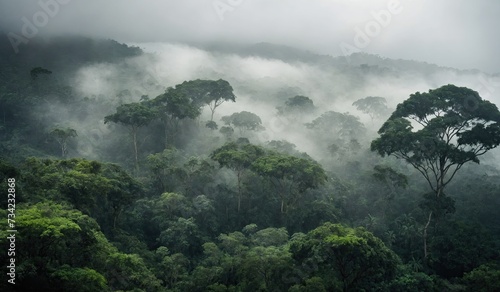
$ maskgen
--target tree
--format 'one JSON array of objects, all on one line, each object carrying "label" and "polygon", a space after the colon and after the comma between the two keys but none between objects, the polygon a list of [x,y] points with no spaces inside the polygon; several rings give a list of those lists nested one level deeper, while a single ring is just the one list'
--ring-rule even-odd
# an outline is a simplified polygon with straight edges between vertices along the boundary
[{"label": "tree", "polygon": [[284,140],[272,140],[267,143],[267,147],[275,151],[293,155],[295,154],[299,154],[299,151],[296,150],[296,145],[288,141]]},{"label": "tree", "polygon": [[[371,142],[371,150],[378,152],[381,156],[390,155],[404,160],[415,168],[425,179],[438,201],[444,195],[444,189],[451,182],[458,170],[466,163],[471,161],[479,164],[479,157],[500,144],[500,113],[494,104],[481,98],[477,92],[465,87],[458,87],[454,85],[446,85],[425,93],[417,92],[401,103],[379,130],[380,137]],[[423,231],[424,247],[424,258],[427,258],[427,230],[434,214],[431,209]]]},{"label": "tree", "polygon": [[155,117],[156,115],[155,111],[144,102],[138,103],[132,103],[120,105],[116,110],[116,113],[106,116],[104,120],[104,124],[111,122],[115,123],[119,123],[128,127],[132,137],[134,149],[135,159],[135,166],[138,171],[138,155],[137,134],[138,128],[148,125]]},{"label": "tree", "polygon": [[386,99],[382,97],[374,96],[369,96],[364,98],[363,98],[356,101],[351,105],[355,106],[359,110],[369,115],[372,121],[377,117],[381,117],[385,115],[390,111],[386,104]]},{"label": "tree", "polygon": [[112,212],[102,212],[107,215],[110,213],[112,221],[112,228],[116,229],[120,216],[125,209],[133,204],[136,200],[140,198],[143,193],[141,186],[138,181],[134,180],[131,176],[117,165],[113,164],[104,164],[101,173],[106,178],[110,185],[110,186],[106,193],[106,200],[107,206]]},{"label": "tree", "polygon": [[54,128],[49,134],[54,137],[61,147],[61,157],[65,157],[67,153],[67,143],[70,138],[78,136],[77,135],[77,131],[71,128]]},{"label": "tree", "polygon": [[151,172],[150,176],[154,185],[154,190],[161,193],[169,191],[174,191],[176,186],[179,179],[179,176],[182,172],[181,164],[182,158],[182,153],[175,148],[169,148],[171,149],[166,149],[159,153],[147,155],[147,165]]},{"label": "tree", "polygon": [[290,249],[293,259],[309,269],[301,271],[301,275],[322,276],[324,284],[329,286],[328,291],[359,291],[376,290],[374,285],[389,281],[394,277],[399,260],[396,254],[386,247],[381,240],[361,227],[353,229],[339,224],[333,224],[328,222],[311,231],[307,235],[291,240]]},{"label": "tree", "polygon": [[212,121],[208,121],[205,125],[205,126],[213,131],[218,129],[218,126],[216,122]]},{"label": "tree", "polygon": [[114,277],[108,277],[109,287],[114,291],[129,291],[133,289],[137,289],[140,291],[162,291],[161,286],[161,281],[157,279],[151,270],[146,265],[143,259],[136,254],[125,254],[117,252],[108,255],[106,263],[106,270]]},{"label": "tree", "polygon": [[243,281],[242,286],[247,288],[250,291],[285,291],[283,285],[289,283],[284,283],[276,280],[290,268],[292,264],[290,252],[286,248],[277,246],[254,246],[244,256],[242,263],[239,269],[243,277]]},{"label": "tree", "polygon": [[364,125],[360,122],[358,118],[348,113],[343,113],[332,111],[328,111],[323,114],[309,123],[304,124],[307,128],[312,130],[316,137],[315,138],[325,146],[321,147],[334,157],[345,157],[344,153],[356,153],[361,147],[358,139],[364,136],[366,129]]},{"label": "tree", "polygon": [[175,88],[170,87],[162,94],[153,99],[151,103],[156,109],[164,125],[165,137],[165,148],[169,147],[174,136],[178,129],[180,120],[187,118],[194,119],[198,117],[201,113],[201,105],[203,102],[204,95],[199,93],[200,88],[193,86],[193,83],[185,82],[175,86]]},{"label": "tree", "polygon": [[23,179],[26,183],[25,199],[30,202],[36,202],[46,200],[64,201],[70,203],[77,209],[95,218],[104,230],[114,229],[122,211],[140,197],[143,191],[139,183],[118,166],[113,164],[107,164],[81,159],[56,160],[29,158],[24,164],[22,170]]},{"label": "tree", "polygon": [[232,127],[228,126],[224,126],[220,128],[219,132],[225,136],[226,140],[230,140],[232,136],[234,133],[234,129]]},{"label": "tree", "polygon": [[308,189],[317,187],[326,181],[327,177],[322,167],[316,162],[312,160],[274,152],[259,158],[252,163],[252,169],[259,174],[270,179],[271,182],[274,186],[281,201],[280,213],[285,213],[288,208],[294,205],[303,193]]},{"label": "tree", "polygon": [[198,79],[191,81],[186,81],[181,84],[176,86],[176,90],[182,91],[185,95],[189,96],[194,100],[204,104],[208,105],[211,111],[211,117],[210,121],[214,121],[213,120],[214,113],[216,108],[226,101],[231,101],[235,102],[236,97],[233,92],[233,89],[230,84],[226,81],[222,79],[216,81],[212,80],[202,80]]},{"label": "tree", "polygon": [[500,266],[497,264],[484,264],[468,273],[463,277],[464,281],[467,286],[468,291],[488,292],[489,291],[500,291]]},{"label": "tree", "polygon": [[44,75],[48,75],[52,74],[52,71],[49,70],[41,67],[36,67],[30,70],[30,75],[33,81],[37,79],[39,75],[44,74]]},{"label": "tree", "polygon": [[408,180],[407,176],[403,174],[398,172],[389,166],[377,165],[374,168],[373,177],[384,184],[389,188],[390,192],[386,197],[390,199],[394,197],[396,193],[397,188],[406,188],[408,185]]},{"label": "tree", "polygon": [[260,117],[253,113],[244,111],[238,113],[234,113],[229,116],[225,116],[221,118],[223,122],[227,125],[232,125],[235,127],[240,129],[240,134],[244,130],[251,130],[255,131],[263,129],[262,122]]},{"label": "tree", "polygon": [[319,117],[309,123],[306,123],[306,127],[310,129],[319,131],[323,133],[330,133],[330,136],[334,136],[335,139],[339,139],[345,141],[349,141],[353,137],[358,135],[362,135],[366,130],[363,124],[359,120],[358,118],[348,113],[341,113],[333,111],[329,111],[324,113]]},{"label": "tree", "polygon": [[297,95],[286,100],[284,106],[277,107],[278,113],[280,115],[292,114],[296,114],[300,115],[314,111],[315,107],[313,102],[310,98],[305,96]]},{"label": "tree", "polygon": [[241,184],[245,170],[247,170],[256,159],[263,155],[264,155],[264,151],[261,147],[250,144],[243,144],[243,145],[231,142],[213,151],[210,157],[219,163],[221,167],[226,167],[231,169],[235,171],[237,176],[238,196],[237,210],[240,212],[241,206],[241,201],[242,195]]},{"label": "tree", "polygon": [[98,291],[105,291],[109,290],[107,286],[106,280],[103,275],[102,275],[93,269],[87,268],[73,268],[67,265],[63,265],[62,267],[58,269],[50,275],[55,279],[55,286],[63,291],[87,292]]},{"label": "tree", "polygon": [[[16,286],[22,291],[108,291],[112,288],[117,288],[115,283],[119,282],[129,289],[139,287],[148,289],[159,282],[144,264],[139,256],[119,253],[117,249],[108,242],[96,221],[65,204],[57,204],[48,200],[44,202],[30,205],[21,204],[17,206],[16,213],[16,264],[16,271],[18,275]],[[0,242],[4,246],[7,242],[8,232],[2,230]],[[123,261],[119,263],[117,258],[135,259],[133,263],[125,267]],[[1,215],[7,217],[7,213],[2,210]]]}]

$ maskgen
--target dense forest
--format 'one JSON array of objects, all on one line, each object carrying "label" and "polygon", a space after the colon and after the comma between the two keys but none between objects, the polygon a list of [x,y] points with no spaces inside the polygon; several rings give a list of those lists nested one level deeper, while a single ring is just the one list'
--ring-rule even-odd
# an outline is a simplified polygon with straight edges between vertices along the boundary
[{"label": "dense forest", "polygon": [[[4,194],[0,214],[6,224],[9,214],[15,214],[15,286],[9,284],[5,267],[0,291],[92,291],[500,291],[500,156],[495,148],[500,144],[500,113],[494,103],[494,92],[482,81],[497,77],[474,71],[462,71],[414,61],[394,60],[363,54],[335,58],[266,43],[245,47],[231,47],[226,44],[187,45],[169,44],[142,49],[113,41],[76,37],[63,37],[32,41],[15,54],[7,40],[0,41],[0,183],[3,194],[15,192],[15,211]],[[4,266],[10,265],[8,228],[2,223],[0,260]]]}]

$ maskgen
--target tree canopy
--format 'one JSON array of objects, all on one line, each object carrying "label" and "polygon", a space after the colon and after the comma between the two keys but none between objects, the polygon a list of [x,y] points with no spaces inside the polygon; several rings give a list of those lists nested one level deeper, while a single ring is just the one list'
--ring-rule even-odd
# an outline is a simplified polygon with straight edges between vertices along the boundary
[{"label": "tree canopy", "polygon": [[371,145],[371,149],[382,155],[392,155],[398,158],[402,158],[418,170],[425,178],[437,196],[441,195],[444,187],[451,181],[458,170],[467,162],[471,161],[479,163],[479,157],[500,144],[500,113],[495,105],[488,101],[481,98],[478,93],[470,89],[453,85],[447,85],[430,91],[426,93],[414,93],[408,99],[401,103],[379,130],[380,137],[374,140]]},{"label": "tree canopy", "polygon": [[234,113],[229,116],[225,116],[221,118],[223,122],[227,125],[232,125],[235,127],[240,129],[240,132],[246,130],[252,130],[254,131],[263,129],[262,125],[262,121],[260,117],[253,113],[247,111],[243,111],[238,113]]},{"label": "tree canopy", "polygon": [[376,96],[369,96],[364,98],[357,100],[351,105],[355,106],[359,110],[369,115],[372,120],[376,117],[382,117],[389,113],[389,109],[386,103],[387,103],[385,98]]},{"label": "tree canopy", "polygon": [[[399,105],[378,132],[380,137],[371,142],[371,149],[383,156],[391,155],[404,160],[415,168],[425,179],[436,197],[436,201],[442,201],[441,197],[445,196],[444,189],[453,179],[460,168],[469,161],[479,163],[479,157],[500,144],[500,113],[495,105],[488,101],[481,98],[477,92],[465,87],[459,87],[449,84],[425,93],[412,93],[409,98]],[[427,228],[436,212],[435,208],[431,208],[424,230],[424,257],[427,257]]]},{"label": "tree canopy", "polygon": [[278,114],[282,115],[291,114],[306,114],[314,111],[315,107],[313,101],[309,97],[300,95],[296,95],[296,96],[288,98],[285,102],[283,106],[277,106]]},{"label": "tree canopy", "polygon": [[253,162],[252,167],[253,170],[263,176],[269,178],[272,183],[276,188],[281,201],[281,212],[284,213],[288,207],[292,207],[296,204],[301,195],[308,189],[317,187],[325,182],[327,177],[322,167],[316,162],[309,159],[301,158],[285,154],[274,152],[259,158]]},{"label": "tree canopy", "polygon": [[235,102],[236,96],[234,95],[232,86],[226,81],[222,79],[216,80],[204,80],[196,79],[198,80],[186,81],[176,86],[176,90],[181,91],[185,95],[190,97],[194,100],[204,104],[208,105],[211,111],[211,117],[210,121],[213,121],[213,117],[216,109],[218,107],[223,103],[227,101],[231,101]]}]

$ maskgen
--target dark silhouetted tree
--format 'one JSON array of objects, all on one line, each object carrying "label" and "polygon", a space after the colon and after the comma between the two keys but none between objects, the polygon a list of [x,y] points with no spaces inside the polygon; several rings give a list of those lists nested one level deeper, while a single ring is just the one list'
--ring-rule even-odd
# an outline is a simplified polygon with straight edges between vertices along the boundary
[{"label": "dark silhouetted tree", "polygon": [[[479,157],[500,144],[500,113],[495,105],[488,101],[482,99],[477,92],[465,87],[458,87],[454,85],[446,85],[428,92],[411,94],[408,99],[401,103],[379,130],[380,137],[371,142],[371,149],[383,156],[390,155],[403,159],[421,173],[432,190],[437,202],[445,196],[444,189],[452,180],[459,169],[466,163],[470,161],[479,163]],[[432,219],[433,213],[431,208],[424,230],[424,257],[427,257],[427,229]]]}]

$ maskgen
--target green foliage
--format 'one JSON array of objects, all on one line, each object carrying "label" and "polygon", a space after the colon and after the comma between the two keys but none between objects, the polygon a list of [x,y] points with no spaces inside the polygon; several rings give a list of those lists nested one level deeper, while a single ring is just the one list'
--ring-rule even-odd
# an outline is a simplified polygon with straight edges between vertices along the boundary
[{"label": "green foliage", "polygon": [[92,269],[86,268],[73,268],[67,265],[64,265],[51,274],[54,279],[56,289],[62,291],[88,292],[99,291],[109,291],[107,285],[106,280],[103,275]]},{"label": "green foliage", "polygon": [[137,128],[145,126],[150,123],[155,116],[156,112],[144,103],[130,103],[121,105],[116,109],[116,113],[109,115],[104,118],[104,123],[108,123],[111,122],[115,123],[119,123],[132,128]]},{"label": "green foliage", "polygon": [[176,86],[175,90],[182,92],[185,96],[189,96],[194,102],[208,105],[211,111],[211,121],[213,121],[213,116],[216,108],[226,101],[231,101],[235,102],[236,97],[233,92],[233,88],[231,86],[227,81],[220,79],[216,81],[210,80],[204,80],[196,79],[198,80],[186,81]]},{"label": "green foliage", "polygon": [[278,195],[281,200],[281,212],[284,213],[286,209],[295,205],[300,197],[306,190],[317,187],[326,181],[327,177],[322,167],[316,162],[309,159],[301,158],[279,153],[270,153],[259,158],[252,163],[252,169],[260,175],[269,178],[275,187]]},{"label": "green foliage", "polygon": [[173,222],[163,231],[161,233],[159,237],[159,242],[163,245],[167,246],[172,252],[176,252],[186,254],[192,256],[201,253],[201,246],[202,244],[201,235],[195,222],[194,218],[190,218],[186,219],[182,218],[178,218],[177,221]]},{"label": "green foliage", "polygon": [[26,200],[33,202],[45,200],[52,200],[71,203],[77,209],[96,218],[104,229],[110,229],[115,227],[121,213],[124,209],[138,199],[142,192],[140,185],[118,166],[111,164],[103,164],[96,161],[90,161],[82,159],[60,160],[43,160],[35,158],[30,158],[25,163],[22,169],[26,190]]},{"label": "green foliage", "polygon": [[237,176],[238,198],[237,209],[239,213],[241,209],[242,189],[241,185],[245,174],[245,170],[249,169],[254,161],[265,153],[261,147],[246,143],[241,144],[230,142],[215,150],[211,153],[210,157],[219,163],[221,167],[226,167],[235,171]]},{"label": "green foliage", "polygon": [[109,285],[112,290],[124,290],[124,291],[136,289],[141,289],[145,291],[160,291],[161,283],[147,267],[142,259],[138,255],[130,254],[114,253],[109,255],[106,264]]},{"label": "green foliage", "polygon": [[281,290],[285,283],[275,280],[279,279],[282,274],[290,268],[292,262],[290,254],[286,249],[274,246],[265,247],[261,246],[257,246],[250,249],[245,255],[241,266],[239,270],[244,281],[241,285],[244,290],[259,291],[266,291]]},{"label": "green foliage", "polygon": [[271,246],[280,246],[286,244],[288,241],[288,231],[284,228],[267,228],[258,231],[251,236],[253,242],[257,245],[264,246],[264,247]]},{"label": "green foliage", "polygon": [[[495,105],[481,99],[475,91],[450,85],[423,93],[414,94],[397,108],[381,130],[383,141],[374,142],[383,155],[407,154],[409,164],[422,165],[432,179],[444,159],[443,180],[433,184],[447,189],[429,193],[402,160],[382,160],[363,151],[371,134],[354,115],[332,111],[307,121],[317,111],[312,100],[304,95],[306,91],[270,80],[238,80],[236,90],[259,104],[275,106],[280,100],[274,131],[258,134],[251,131],[263,129],[261,118],[249,112],[222,113],[224,125],[215,124],[214,113],[225,102],[237,100],[232,87],[226,80],[188,80],[164,90],[152,68],[133,65],[128,58],[140,55],[142,51],[111,41],[98,41],[82,38],[62,38],[41,43],[34,39],[15,56],[8,41],[0,41],[0,91],[0,187],[5,191],[13,188],[6,178],[16,178],[16,289],[22,291],[394,291],[498,291],[499,202],[499,174],[494,151],[485,155],[486,165],[465,164],[498,145],[498,112]],[[349,95],[348,88],[354,83],[361,86],[374,74],[382,78],[395,72],[370,64],[377,63],[396,69],[400,63],[353,54],[355,65],[342,71],[342,81],[330,91],[317,94],[334,99]],[[72,86],[74,77],[86,79],[103,65],[116,68],[109,84],[115,94],[84,96]],[[351,104],[374,119],[389,114],[383,97],[366,97]],[[123,131],[130,130],[136,158],[135,180],[121,168],[133,159]],[[100,159],[95,161],[78,158],[66,160],[46,159],[57,154]],[[421,258],[422,229],[430,250],[426,259]],[[0,215],[5,219],[12,209],[4,199]],[[206,105],[211,115],[209,122],[198,120]],[[8,245],[6,228],[0,231],[0,245]],[[104,115],[106,124],[117,123],[124,127],[96,125]],[[309,149],[319,163],[297,149]],[[460,163],[463,170],[446,186]],[[12,288],[5,282],[0,283],[1,292]],[[157,97],[142,96],[138,103],[135,97],[143,92]],[[0,262],[9,262],[6,253],[1,253]],[[146,54],[140,60],[152,60],[156,57]],[[275,212],[281,200],[283,213]],[[310,130],[301,132],[304,121]],[[315,56],[323,65],[326,57]],[[249,138],[264,144],[252,145]],[[115,161],[119,166],[98,161]],[[296,144],[280,139],[286,136]],[[233,127],[241,133],[235,136]]]},{"label": "green foliage", "polygon": [[178,85],[174,88],[169,88],[162,94],[153,99],[152,102],[158,109],[162,119],[180,119],[189,118],[193,119],[199,116],[201,113],[200,101],[196,99],[196,96],[187,95],[190,93],[180,85]]},{"label": "green foliage", "polygon": [[499,256],[498,251],[488,234],[479,225],[466,222],[449,222],[446,225],[439,228],[430,243],[431,251],[429,258],[429,264],[438,275],[445,278],[460,277],[464,274],[488,262],[488,260]]},{"label": "green foliage", "polygon": [[260,117],[253,113],[247,111],[243,111],[238,113],[234,113],[229,116],[224,116],[220,119],[227,125],[232,125],[240,130],[240,132],[246,130],[250,130],[254,131],[263,130],[262,122]]},{"label": "green foliage", "polygon": [[69,139],[77,136],[77,131],[71,128],[56,128],[49,132],[50,135],[54,137],[56,141],[60,144],[61,148],[61,157],[65,157],[67,153],[67,144]]},{"label": "green foliage", "polygon": [[499,265],[491,264],[484,264],[466,274],[463,278],[467,288],[469,292],[470,291],[486,292],[491,291],[500,291],[500,270]]},{"label": "green foliage", "polygon": [[[376,151],[381,155],[393,155],[398,158],[404,159],[419,171],[425,177],[433,191],[439,195],[463,164],[469,161],[479,162],[478,157],[500,144],[500,113],[495,105],[486,100],[482,100],[478,93],[468,88],[451,85],[447,85],[425,93],[417,93],[410,95],[409,99],[398,105],[397,109],[379,131],[380,137],[373,141],[371,145],[372,151]],[[415,131],[411,121],[418,124],[421,128]]]},{"label": "green foliage", "polygon": [[[57,204],[48,201],[32,205],[18,205],[16,220],[17,220],[16,249],[19,253],[16,256],[16,260],[19,264],[16,271],[19,278],[17,285],[23,290],[37,289],[46,290],[55,285],[59,291],[65,291],[69,289],[73,291],[108,291],[107,281],[112,288],[117,275],[128,275],[117,272],[120,265],[113,260],[116,256],[120,258],[132,256],[118,253],[115,247],[110,244],[99,230],[99,226],[93,219],[66,205]],[[136,277],[141,281],[146,281],[145,286],[149,287],[157,281],[152,274],[145,266],[140,266],[141,260],[135,255],[135,261],[128,268],[127,272],[132,274],[144,273]],[[6,232],[2,230],[3,245],[7,237]]]},{"label": "green foliage", "polygon": [[239,145],[236,143],[232,142],[226,144],[219,148],[213,151],[210,157],[214,160],[218,162],[222,167],[227,167],[232,169],[238,172],[244,169],[249,168],[254,161],[265,153],[261,147],[255,145],[249,144]]},{"label": "green foliage", "polygon": [[345,291],[377,288],[374,285],[391,281],[394,277],[399,258],[378,239],[374,235],[362,228],[349,228],[339,224],[327,223],[309,232],[305,237],[292,241],[290,248],[293,258],[298,262],[308,263],[314,267],[311,271],[305,271],[322,278],[328,289],[337,289]]},{"label": "green foliage", "polygon": [[359,120],[358,118],[348,113],[342,113],[331,111],[329,111],[322,114],[322,115],[311,122],[306,124],[307,128],[322,132],[323,133],[328,133],[336,138],[345,140],[355,136],[356,135],[362,135],[366,130],[363,124]]},{"label": "green foliage", "polygon": [[424,203],[430,212],[424,228],[424,257],[428,257],[427,242],[427,231],[433,215],[441,216],[453,210],[452,200],[445,197],[444,190],[464,164],[470,161],[479,163],[479,157],[500,144],[500,113],[495,105],[481,98],[478,93],[470,89],[453,85],[446,85],[437,89],[431,90],[427,93],[419,93],[411,94],[409,98],[400,104],[379,130],[380,137],[372,141],[370,150],[378,152],[381,156],[392,155],[399,159],[403,159],[412,166],[423,176],[430,187],[436,198],[432,200],[426,199]]},{"label": "green foliage", "polygon": [[406,291],[410,292],[431,291],[436,292],[443,291],[444,287],[440,283],[436,283],[436,278],[428,275],[422,272],[417,272],[413,271],[407,266],[401,265],[398,270],[397,277],[388,284],[384,289],[387,291]]},{"label": "green foliage", "polygon": [[148,102],[142,102],[140,103],[132,103],[120,105],[116,110],[116,114],[109,115],[104,118],[104,124],[111,122],[115,123],[119,123],[128,127],[132,138],[134,149],[135,158],[135,162],[136,172],[139,168],[138,146],[137,139],[137,134],[138,128],[148,125],[156,116],[157,112],[146,103]]}]

